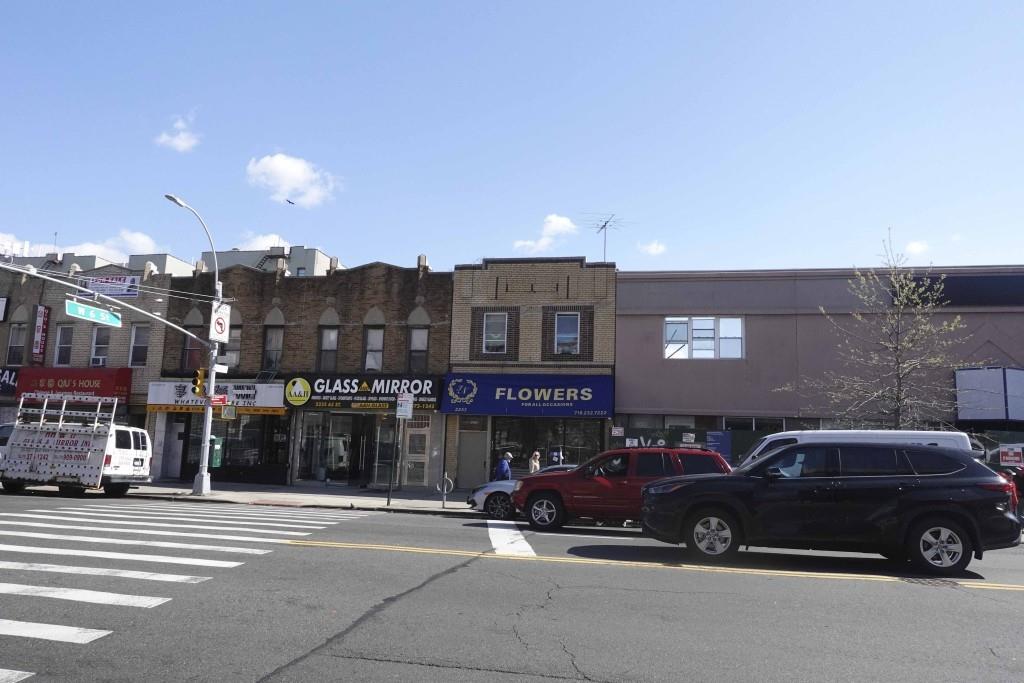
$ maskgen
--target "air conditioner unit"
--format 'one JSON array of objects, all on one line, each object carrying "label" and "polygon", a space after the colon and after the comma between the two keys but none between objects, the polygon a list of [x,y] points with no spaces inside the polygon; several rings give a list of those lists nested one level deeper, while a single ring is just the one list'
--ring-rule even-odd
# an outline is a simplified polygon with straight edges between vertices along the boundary
[{"label": "air conditioner unit", "polygon": [[107,356],[99,356],[97,357],[91,357],[90,364],[91,367],[106,367],[107,363]]}]

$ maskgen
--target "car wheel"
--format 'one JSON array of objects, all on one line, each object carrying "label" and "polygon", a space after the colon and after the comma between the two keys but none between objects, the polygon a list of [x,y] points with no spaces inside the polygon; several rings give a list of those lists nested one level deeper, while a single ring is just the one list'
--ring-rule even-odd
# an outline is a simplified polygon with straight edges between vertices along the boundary
[{"label": "car wheel", "polygon": [[3,488],[6,492],[13,493],[19,493],[24,490],[25,484],[22,482],[11,481],[7,480],[3,480],[2,483]]},{"label": "car wheel", "polygon": [[906,548],[907,554],[915,566],[930,573],[948,576],[957,575],[963,572],[972,559],[973,547],[970,537],[961,525],[949,519],[933,518],[918,523],[913,526],[908,537]]},{"label": "car wheel", "polygon": [[551,530],[560,528],[565,522],[565,511],[560,499],[556,495],[549,493],[541,493],[531,498],[527,505],[527,519],[532,528],[540,530]]},{"label": "car wheel", "polygon": [[104,494],[110,497],[122,497],[127,494],[129,487],[129,483],[108,483],[103,485]]},{"label": "car wheel", "polygon": [[513,518],[514,514],[514,509],[510,497],[506,494],[502,492],[491,493],[486,499],[483,508],[486,514],[495,519],[502,520],[507,520]]},{"label": "car wheel", "polygon": [[738,523],[732,515],[720,509],[705,509],[690,516],[685,523],[683,538],[688,554],[704,561],[717,562],[730,558],[737,552],[741,541]]}]

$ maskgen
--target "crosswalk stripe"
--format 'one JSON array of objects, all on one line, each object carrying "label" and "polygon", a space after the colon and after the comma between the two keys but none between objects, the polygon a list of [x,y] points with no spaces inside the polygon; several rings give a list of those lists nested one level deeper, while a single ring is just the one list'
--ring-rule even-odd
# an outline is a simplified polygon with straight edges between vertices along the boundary
[{"label": "crosswalk stripe", "polygon": [[0,669],[0,683],[17,683],[35,675],[34,673],[5,669]]},{"label": "crosswalk stripe", "polygon": [[[122,514],[107,512],[93,512],[80,508],[63,508],[59,510],[37,509],[27,510],[31,512],[83,515],[105,519],[160,519],[171,521],[189,521],[200,522],[217,521],[207,517],[196,517],[173,514],[149,512],[145,513]],[[320,530],[327,527],[307,524],[273,522],[253,521],[247,520],[237,520],[237,522],[253,526],[263,526],[279,528],[290,528]],[[236,520],[225,520],[235,524]]]},{"label": "crosswalk stripe", "polygon": [[158,541],[82,536],[44,533],[36,532],[22,532],[0,529],[0,536],[12,536],[52,540],[64,540],[77,542],[100,543],[115,545],[136,545],[152,547],[185,549],[258,555],[269,554],[272,550],[201,544],[193,544],[164,541]]},{"label": "crosswalk stripe", "polygon": [[113,631],[82,628],[40,623],[0,619],[0,635],[15,636],[70,643],[85,644],[111,634]]},{"label": "crosswalk stripe", "polygon": [[180,583],[198,583],[208,581],[211,577],[158,573],[108,568],[86,567],[37,563],[31,563],[0,561],[0,570],[14,570],[99,576]]},{"label": "crosswalk stripe", "polygon": [[523,556],[536,556],[535,552],[523,535],[515,522],[506,522],[494,520],[487,520],[488,532],[495,554],[500,555]]},{"label": "crosswalk stripe", "polygon": [[155,530],[149,529],[128,529],[109,527],[97,527],[77,525],[57,524],[42,522],[31,522],[0,519],[0,525],[39,528],[92,531],[100,531],[106,533],[121,533],[154,536],[198,538],[237,541],[247,541],[252,542],[286,544],[290,540],[277,538],[241,536],[222,534],[213,534],[193,532]]},{"label": "crosswalk stripe", "polygon": [[144,555],[104,551],[96,551],[86,550],[0,544],[0,551],[20,553],[57,555],[100,558],[189,565],[230,568],[241,566],[242,562],[179,557],[156,555]]},{"label": "crosswalk stripe", "polygon": [[309,536],[312,532],[303,532],[263,529],[255,529],[247,527],[231,527],[165,523],[118,520],[106,520],[90,518],[35,514],[9,513],[0,513],[0,517],[8,517],[38,519],[56,521],[64,521],[87,522],[95,524],[104,523],[132,526],[151,526],[169,528],[198,529],[226,531],[233,531],[252,532],[281,535],[296,536]]},{"label": "crosswalk stripe", "polygon": [[135,595],[80,589],[7,583],[0,582],[0,594],[50,598],[69,601],[118,606],[152,608],[170,601],[172,598],[166,598]]},{"label": "crosswalk stripe", "polygon": [[89,505],[90,509],[105,509],[171,512],[180,512],[188,514],[198,514],[216,516],[232,516],[290,520],[327,521],[343,520],[367,516],[365,512],[348,511],[315,516],[304,513],[291,514],[286,512],[265,512],[231,507],[226,509],[224,504],[211,505],[207,506],[195,503],[166,506],[123,505],[99,504]]}]

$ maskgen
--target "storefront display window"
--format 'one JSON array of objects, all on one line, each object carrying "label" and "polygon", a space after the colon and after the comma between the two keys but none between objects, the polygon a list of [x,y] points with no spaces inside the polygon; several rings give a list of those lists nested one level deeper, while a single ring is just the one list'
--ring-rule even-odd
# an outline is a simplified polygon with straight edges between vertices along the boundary
[{"label": "storefront display window", "polygon": [[[288,455],[288,427],[286,418],[273,415],[249,415],[243,414],[232,420],[214,420],[211,435],[223,440],[219,465],[215,465],[211,455],[211,476],[216,480],[252,481],[284,483],[287,475]],[[186,478],[197,470],[201,452],[202,418],[198,415],[191,415],[187,461],[182,473]]]},{"label": "storefront display window", "polygon": [[511,464],[514,478],[528,474],[528,461],[534,450],[540,450],[542,466],[557,464],[579,464],[600,453],[604,449],[603,420],[515,417],[494,417],[489,468],[493,469],[499,457],[508,452],[514,457]]}]

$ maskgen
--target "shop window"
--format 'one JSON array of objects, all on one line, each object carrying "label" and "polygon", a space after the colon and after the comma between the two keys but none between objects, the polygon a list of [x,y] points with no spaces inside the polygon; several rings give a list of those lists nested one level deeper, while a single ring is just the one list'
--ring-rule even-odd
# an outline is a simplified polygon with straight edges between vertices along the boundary
[{"label": "shop window", "polygon": [[743,319],[738,317],[673,317],[665,317],[663,323],[664,343],[663,358],[671,359],[739,359],[744,357],[744,344]]},{"label": "shop window", "polygon": [[93,367],[106,367],[108,358],[110,339],[110,327],[93,327],[93,340],[92,344],[90,366]]},{"label": "shop window", "polygon": [[275,326],[273,327],[265,327],[263,365],[263,370],[272,371],[276,371],[280,369],[283,350],[283,342],[284,330],[283,326]]},{"label": "shop window", "polygon": [[133,325],[132,332],[130,358],[130,366],[135,367],[142,367],[146,365],[148,356],[148,351],[150,336],[150,325]]},{"label": "shop window", "polygon": [[580,351],[580,313],[556,313],[555,318],[555,353],[561,355],[578,355]]},{"label": "shop window", "polygon": [[484,338],[483,347],[483,353],[503,354],[507,352],[507,337],[508,317],[507,313],[485,313],[483,323]]},{"label": "shop window", "polygon": [[71,357],[74,327],[73,325],[58,325],[57,327],[54,362],[54,366],[70,366],[71,362]]},{"label": "shop window", "polygon": [[665,428],[680,427],[685,428],[694,429],[696,425],[695,416],[675,415],[666,415],[664,418],[664,424]]},{"label": "shop window", "polygon": [[25,341],[27,328],[27,324],[11,324],[10,329],[7,359],[7,365],[16,366],[20,366],[24,364],[24,357]]},{"label": "shop window", "polygon": [[658,429],[663,428],[663,417],[660,415],[653,415],[635,414],[629,416],[629,428]]},{"label": "shop window", "polygon": [[725,417],[723,421],[724,429],[729,430],[753,430],[754,419],[750,417]]},{"label": "shop window", "polygon": [[[184,346],[182,358],[182,368],[186,370],[196,369],[202,367],[203,363],[204,348],[197,339],[189,336],[184,336]],[[202,335],[204,331],[201,327],[185,327],[186,330],[197,337]]]},{"label": "shop window", "polygon": [[427,371],[429,328],[418,327],[420,328],[410,328],[409,333],[409,360],[408,364],[410,373],[424,373]]},{"label": "shop window", "polygon": [[768,418],[758,417],[754,419],[754,429],[757,431],[779,432],[784,431],[784,422],[783,418]]},{"label": "shop window", "polygon": [[321,371],[334,372],[337,366],[337,357],[339,333],[339,328],[335,327],[321,327],[319,330],[319,348],[317,360],[317,369]]},{"label": "shop window", "polygon": [[364,371],[371,372],[382,372],[383,358],[384,332],[384,327],[364,327]]}]

